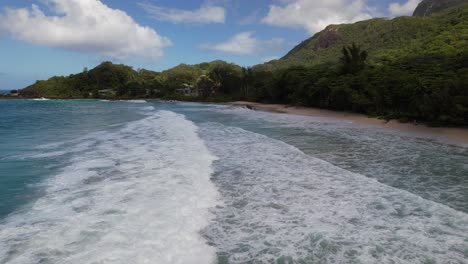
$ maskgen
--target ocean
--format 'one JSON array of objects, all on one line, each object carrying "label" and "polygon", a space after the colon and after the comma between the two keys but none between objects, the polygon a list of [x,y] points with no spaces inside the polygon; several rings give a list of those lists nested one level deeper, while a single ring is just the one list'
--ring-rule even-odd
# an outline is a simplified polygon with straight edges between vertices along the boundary
[{"label": "ocean", "polygon": [[194,263],[468,263],[468,147],[339,120],[262,112],[222,105],[152,101],[48,100],[0,100],[0,263]]}]

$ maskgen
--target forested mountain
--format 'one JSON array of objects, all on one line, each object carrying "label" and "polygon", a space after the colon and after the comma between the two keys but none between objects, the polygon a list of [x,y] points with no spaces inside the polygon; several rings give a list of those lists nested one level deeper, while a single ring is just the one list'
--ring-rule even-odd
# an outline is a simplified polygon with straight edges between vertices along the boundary
[{"label": "forested mountain", "polygon": [[[468,0],[430,0],[421,2],[415,13],[423,12],[433,15],[428,16],[398,17],[393,19],[379,18],[358,22],[353,24],[331,25],[324,30],[299,44],[281,59],[257,66],[257,68],[268,69],[274,69],[300,65],[304,66],[325,65],[333,65],[339,63],[342,47],[355,43],[369,53],[369,63],[378,64],[396,61],[407,58],[421,58],[447,56],[456,56],[467,51],[468,19],[467,5]],[[433,13],[435,9],[440,11]]]},{"label": "forested mountain", "polygon": [[432,14],[464,3],[468,3],[468,0],[423,0],[418,6],[415,11],[414,10],[413,16],[428,16],[432,15]]}]

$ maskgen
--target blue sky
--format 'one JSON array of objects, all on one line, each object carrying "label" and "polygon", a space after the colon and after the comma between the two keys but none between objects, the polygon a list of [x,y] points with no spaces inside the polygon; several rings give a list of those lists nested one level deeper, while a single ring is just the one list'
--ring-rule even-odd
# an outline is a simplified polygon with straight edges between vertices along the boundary
[{"label": "blue sky", "polygon": [[0,4],[0,90],[6,90],[22,88],[40,79],[46,79],[54,75],[66,75],[79,72],[85,67],[92,68],[104,60],[109,60],[130,65],[136,68],[145,68],[159,71],[184,63],[192,64],[220,59],[246,66],[250,66],[275,58],[281,57],[296,45],[332,23],[348,23],[373,17],[409,15],[420,0],[233,0],[139,0],[133,1],[111,0],[3,0]]}]

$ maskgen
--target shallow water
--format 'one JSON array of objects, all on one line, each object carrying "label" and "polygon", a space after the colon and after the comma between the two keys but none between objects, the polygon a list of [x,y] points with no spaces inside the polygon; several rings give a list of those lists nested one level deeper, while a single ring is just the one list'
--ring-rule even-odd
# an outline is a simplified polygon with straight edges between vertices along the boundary
[{"label": "shallow water", "polygon": [[0,263],[385,263],[468,263],[468,149],[429,139],[389,132],[375,127],[361,126],[336,120],[258,112],[218,105],[135,101],[119,102],[89,101],[50,101],[0,101]]}]

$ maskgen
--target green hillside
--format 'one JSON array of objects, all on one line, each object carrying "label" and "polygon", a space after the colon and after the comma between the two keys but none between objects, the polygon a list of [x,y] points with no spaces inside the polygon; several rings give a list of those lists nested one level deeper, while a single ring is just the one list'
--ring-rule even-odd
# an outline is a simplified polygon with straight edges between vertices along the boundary
[{"label": "green hillside", "polygon": [[[209,79],[215,83],[219,89],[239,84],[239,81],[235,82],[230,79],[231,83],[226,83],[225,79],[229,79],[229,76],[239,76],[242,72],[242,68],[236,65],[227,63],[223,61],[215,61],[193,65],[182,64],[162,72],[158,72],[142,69],[135,70],[131,67],[120,64],[114,64],[110,62],[104,62],[91,70],[85,69],[80,73],[67,76],[55,76],[47,80],[39,81],[21,90],[21,96],[26,97],[42,97],[68,99],[91,98],[113,98],[117,99],[138,98],[155,98],[175,95],[176,89],[181,88],[183,84],[196,85],[202,75],[210,75]],[[100,94],[99,90],[112,90],[112,93]]]},{"label": "green hillside", "polygon": [[459,5],[464,3],[468,3],[468,0],[422,0],[415,10],[413,14],[413,16],[429,16],[433,14],[454,6]]},{"label": "green hillside", "polygon": [[339,61],[342,47],[355,43],[369,53],[369,64],[379,64],[397,61],[409,57],[455,56],[467,50],[468,42],[468,4],[462,4],[434,14],[427,17],[399,17],[392,19],[377,18],[352,24],[331,25],[311,38],[301,43],[282,58],[256,67],[260,69],[274,69],[300,65],[304,66],[327,65],[336,65]]}]

